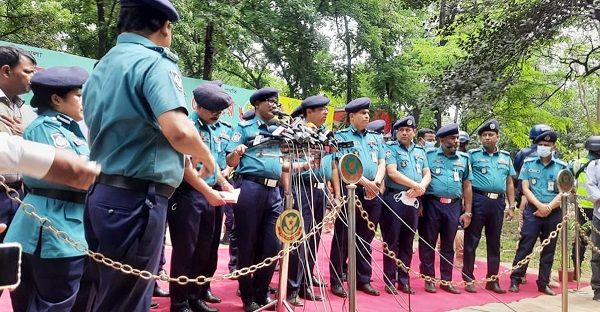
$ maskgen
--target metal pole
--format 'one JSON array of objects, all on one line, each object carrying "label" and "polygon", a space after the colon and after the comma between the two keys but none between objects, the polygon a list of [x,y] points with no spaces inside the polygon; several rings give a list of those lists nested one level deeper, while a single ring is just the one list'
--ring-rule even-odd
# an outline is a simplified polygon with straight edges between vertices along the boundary
[{"label": "metal pole", "polygon": [[565,218],[567,214],[568,204],[567,206],[569,193],[562,192],[561,197],[561,204],[562,214],[564,222],[561,233],[562,267],[562,312],[568,312],[568,241],[568,224]]},{"label": "metal pole", "polygon": [[581,271],[580,264],[580,243],[581,245],[580,238],[581,240],[580,233],[580,225],[579,221],[580,219],[580,215],[579,206],[577,200],[577,195],[574,196],[576,221],[575,246],[574,245],[575,252],[575,256],[574,271],[576,278],[577,276],[576,283],[576,290],[579,291],[580,289],[580,269]]},{"label": "metal pole", "polygon": [[348,278],[349,296],[349,312],[356,312],[356,240],[355,236],[356,232],[356,216],[355,212],[356,201],[355,196],[356,184],[352,183],[347,185],[348,201],[348,241],[348,270],[347,274]]}]

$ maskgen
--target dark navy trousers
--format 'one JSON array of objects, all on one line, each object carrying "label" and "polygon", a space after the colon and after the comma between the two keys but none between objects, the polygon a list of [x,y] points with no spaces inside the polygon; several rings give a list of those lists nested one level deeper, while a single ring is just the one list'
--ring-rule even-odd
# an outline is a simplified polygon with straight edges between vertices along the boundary
[{"label": "dark navy trousers", "polygon": [[[85,234],[90,250],[99,252],[112,259],[130,265],[135,268],[152,272],[157,272],[162,247],[168,200],[167,198],[156,194],[154,187],[151,183],[147,192],[141,192],[115,187],[100,183],[96,183],[89,189],[84,216]],[[90,261],[97,277],[96,284],[96,295],[92,311],[148,311],[151,302],[154,280],[146,280],[132,275],[128,275],[105,265]]]},{"label": "dark navy trousers", "polygon": [[[335,223],[330,255],[330,280],[332,285],[342,285],[341,278],[342,274],[346,273],[348,253],[348,229],[345,223],[347,218],[341,215],[335,220]],[[357,275],[357,281],[359,285],[370,283],[372,274],[371,261],[371,248],[370,244],[374,237],[374,232],[368,228],[367,221],[360,216],[360,210],[356,207],[356,237]],[[356,194],[361,202],[364,209],[369,215],[369,219],[377,227],[381,216],[382,204],[379,198],[375,198],[371,200],[364,200],[364,192],[362,187],[357,187]],[[341,214],[347,213],[345,207]]]},{"label": "dark navy trousers", "polygon": [[[298,291],[300,287],[311,287],[310,283],[314,267],[321,236],[321,231],[319,231],[293,252],[290,255],[289,261],[288,282],[288,291]],[[298,192],[293,192],[294,198],[294,209],[301,211],[303,219],[304,232],[307,233],[311,231],[315,225],[322,222],[324,215],[326,198],[324,189],[313,188],[309,183],[300,183]]]},{"label": "dark navy trousers", "polygon": [[[390,208],[383,206],[380,222],[380,227],[383,240],[388,244],[388,248],[396,254],[398,258],[408,267],[410,267],[413,253],[413,241],[418,222],[418,209],[412,206],[407,206],[401,202],[397,202],[394,197],[398,192],[387,192],[384,196],[384,201]],[[396,265],[395,261],[384,255],[383,262],[383,267],[386,284],[393,285],[398,282],[404,285],[408,285],[409,279],[408,273]]]},{"label": "dark navy trousers", "polygon": [[[268,187],[240,177],[235,183],[235,188],[241,188],[237,204],[233,205],[235,220],[234,230],[236,234],[237,258],[237,269],[244,268],[262,262],[265,258],[275,256],[280,249],[281,245],[275,234],[275,223],[282,210],[282,201],[279,188]],[[263,303],[268,295],[268,287],[274,272],[275,264],[257,270],[254,274],[238,278],[242,300],[245,305],[254,302]]]},{"label": "dark navy trousers", "polygon": [[[214,233],[216,212],[201,193],[183,183],[176,191],[169,201],[169,209],[167,215],[172,244],[171,271],[171,276],[186,276],[194,278],[198,276],[207,274],[207,268],[211,255],[212,233]],[[200,286],[194,283],[183,285],[173,282],[169,286],[171,296],[171,306],[177,308],[188,306],[188,300],[194,300],[200,297]]]},{"label": "dark navy trousers", "polygon": [[498,274],[500,262],[500,242],[503,223],[505,204],[504,195],[496,199],[491,199],[486,196],[473,192],[472,218],[470,225],[464,231],[464,239],[463,280],[470,281],[475,278],[473,273],[476,254],[475,253],[480,241],[483,228],[485,228],[486,243],[487,251],[487,277]]},{"label": "dark navy trousers", "polygon": [[459,219],[461,211],[461,201],[457,200],[449,204],[440,203],[435,197],[425,196],[423,200],[424,208],[422,222],[419,226],[419,233],[422,239],[419,243],[420,272],[425,275],[435,278],[435,248],[439,234],[440,240],[440,255],[447,260],[440,259],[440,267],[441,279],[451,281],[452,275],[454,256],[454,241],[459,223]]},{"label": "dark navy trousers", "polygon": [[[20,204],[10,199],[7,195],[4,188],[0,186],[0,223],[3,223],[9,226]],[[7,230],[0,234],[0,243],[3,242],[5,236],[8,230]],[[18,190],[19,196],[22,200],[24,197],[24,193],[22,188]],[[0,295],[2,292],[0,289]]]},{"label": "dark navy trousers", "polygon": [[[537,210],[529,204],[523,212],[523,223],[521,230],[518,246],[513,264],[513,266],[532,252],[535,244],[538,239],[541,241],[549,237],[550,233],[555,230],[557,225],[562,221],[562,210],[556,209],[549,214],[546,218],[537,217],[532,214]],[[537,283],[538,287],[543,287],[548,286],[556,247],[557,238],[553,238],[543,249],[540,256],[540,260],[539,273]],[[518,285],[526,273],[526,267],[522,267],[515,270],[511,273],[511,282]]]}]

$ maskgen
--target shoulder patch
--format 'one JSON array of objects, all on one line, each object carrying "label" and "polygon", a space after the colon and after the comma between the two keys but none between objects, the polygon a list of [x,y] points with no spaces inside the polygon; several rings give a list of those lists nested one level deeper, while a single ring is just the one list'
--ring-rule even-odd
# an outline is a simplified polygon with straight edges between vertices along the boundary
[{"label": "shoulder patch", "polygon": [[239,132],[235,132],[231,138],[231,141],[237,143],[239,142],[241,138],[241,134]]},{"label": "shoulder patch", "polygon": [[182,79],[180,75],[177,71],[173,70],[170,70],[169,74],[172,81],[178,91],[183,93],[184,91]]},{"label": "shoulder patch", "polygon": [[53,133],[51,136],[55,147],[63,149],[68,147],[69,146],[69,142],[68,141],[64,135],[60,133]]}]

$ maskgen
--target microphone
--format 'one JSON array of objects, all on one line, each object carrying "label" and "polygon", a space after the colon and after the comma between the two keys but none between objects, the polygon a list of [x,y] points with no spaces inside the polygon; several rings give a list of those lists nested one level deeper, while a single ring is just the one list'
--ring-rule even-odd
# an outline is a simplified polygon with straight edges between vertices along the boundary
[{"label": "microphone", "polygon": [[286,117],[290,116],[290,115],[278,109],[275,109],[271,110],[272,113],[277,116],[281,118],[282,117]]}]

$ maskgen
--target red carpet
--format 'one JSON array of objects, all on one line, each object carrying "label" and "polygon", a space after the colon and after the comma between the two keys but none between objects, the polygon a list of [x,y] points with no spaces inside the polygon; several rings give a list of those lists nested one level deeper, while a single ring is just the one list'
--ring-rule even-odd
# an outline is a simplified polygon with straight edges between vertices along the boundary
[{"label": "red carpet", "polygon": [[[469,306],[473,306],[496,302],[510,302],[543,295],[537,291],[535,281],[537,276],[530,274],[526,277],[529,282],[521,287],[521,291],[517,294],[510,293],[499,295],[480,289],[474,294],[464,292],[460,295],[452,295],[439,290],[436,294],[426,293],[423,288],[423,282],[415,278],[411,278],[411,285],[416,289],[416,294],[409,297],[412,311],[445,311]],[[385,293],[381,277],[382,259],[383,255],[377,251],[381,249],[379,243],[375,241],[373,256],[375,262],[373,272],[373,286],[381,291],[381,296],[375,297],[358,292],[357,301],[358,310],[362,312],[408,311],[409,301],[408,295],[402,294],[395,296]],[[237,287],[237,281],[227,281],[212,284],[212,288],[214,293],[223,299],[223,303],[212,305],[223,311],[242,311],[241,300],[235,294]],[[322,295],[328,299],[327,303],[321,302],[305,302],[306,307],[297,307],[295,311],[348,311],[348,302],[331,294],[327,289]],[[329,275],[326,255],[329,251],[329,243],[332,235],[324,235],[325,244],[320,246],[320,259],[319,271],[324,275],[324,281],[329,281]],[[217,274],[227,272],[228,252],[227,246],[221,246],[219,252],[220,260]],[[12,311],[6,290],[0,298],[0,311]],[[154,298],[160,303],[160,308],[150,311],[163,312],[169,311],[169,298]],[[478,278],[485,276],[485,262],[478,262],[475,274]],[[500,282],[502,287],[507,289],[509,285],[508,276],[503,276]],[[411,267],[418,268],[418,258],[416,254]],[[460,281],[460,272],[454,272],[454,281]],[[273,280],[272,286],[277,286],[277,273]],[[167,257],[170,258],[171,247],[167,247]],[[440,265],[435,265],[438,273]],[[320,291],[316,287],[314,292]],[[561,289],[554,289],[558,293]],[[574,284],[569,286],[574,288]]]}]

